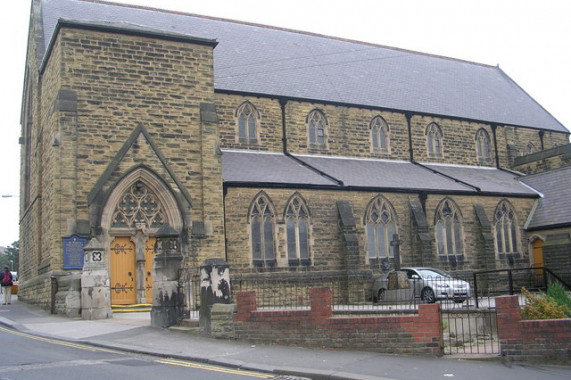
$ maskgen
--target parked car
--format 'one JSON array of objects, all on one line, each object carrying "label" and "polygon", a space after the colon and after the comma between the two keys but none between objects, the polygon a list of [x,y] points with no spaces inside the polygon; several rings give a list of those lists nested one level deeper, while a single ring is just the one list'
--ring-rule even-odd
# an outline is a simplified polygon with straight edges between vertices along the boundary
[{"label": "parked car", "polygon": [[438,300],[449,299],[459,303],[464,301],[470,297],[470,285],[468,282],[454,278],[450,275],[438,269],[423,267],[410,267],[408,268],[403,268],[399,271],[391,271],[376,279],[373,284],[371,290],[372,300],[378,302],[391,301],[398,302],[407,301],[411,301],[418,298],[427,303],[433,303]]}]

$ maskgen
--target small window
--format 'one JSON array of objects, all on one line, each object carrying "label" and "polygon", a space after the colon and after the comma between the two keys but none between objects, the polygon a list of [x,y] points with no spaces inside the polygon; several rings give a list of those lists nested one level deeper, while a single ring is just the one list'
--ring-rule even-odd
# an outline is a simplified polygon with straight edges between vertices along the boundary
[{"label": "small window", "polygon": [[309,246],[309,213],[306,203],[299,194],[295,194],[288,203],[285,214],[287,241],[288,261],[290,266],[297,266],[302,265],[306,266],[311,265]]},{"label": "small window", "polygon": [[476,135],[476,147],[478,159],[483,161],[487,161],[491,158],[490,149],[490,139],[488,133],[483,129],[479,129]]},{"label": "small window", "polygon": [[452,200],[447,199],[440,204],[436,212],[435,220],[436,236],[438,255],[444,256],[459,255],[463,255],[462,223],[462,219],[457,207]]},{"label": "small window", "polygon": [[397,235],[396,220],[394,209],[384,197],[378,196],[370,203],[365,216],[365,223],[367,236],[368,256],[369,262],[373,263],[383,259],[394,258],[395,255]]},{"label": "small window", "polygon": [[327,121],[324,114],[319,110],[315,109],[309,113],[307,119],[308,127],[309,143],[315,145],[325,146],[326,140],[326,133]]},{"label": "small window", "polygon": [[525,154],[531,154],[537,152],[537,148],[535,146],[532,142],[530,142],[526,145]]},{"label": "small window", "polygon": [[370,124],[371,136],[372,150],[380,152],[389,152],[389,127],[385,120],[381,116],[377,116],[373,118]]},{"label": "small window", "polygon": [[259,122],[259,114],[255,107],[249,102],[245,102],[239,106],[236,112],[237,122],[238,137],[240,142],[244,142],[248,143],[257,142],[257,134]]},{"label": "small window", "polygon": [[438,157],[442,156],[442,133],[440,127],[435,123],[431,123],[427,126],[426,131],[427,141],[428,155],[432,157]]},{"label": "small window", "polygon": [[513,207],[505,200],[499,203],[496,209],[494,216],[496,249],[498,254],[502,254],[517,253],[518,249],[517,238],[518,235],[517,230],[517,222]]},{"label": "small window", "polygon": [[250,218],[251,241],[253,262],[254,266],[262,266],[271,267],[275,265],[274,229],[275,221],[275,215],[270,201],[266,194],[262,192],[257,196],[250,209]]}]

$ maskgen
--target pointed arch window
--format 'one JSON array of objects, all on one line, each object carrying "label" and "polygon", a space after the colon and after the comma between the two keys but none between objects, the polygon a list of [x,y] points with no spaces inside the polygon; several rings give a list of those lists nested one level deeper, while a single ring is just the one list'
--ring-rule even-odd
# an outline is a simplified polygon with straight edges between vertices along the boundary
[{"label": "pointed arch window", "polygon": [[285,217],[287,241],[288,261],[290,266],[306,265],[305,266],[311,265],[311,261],[309,247],[309,213],[306,202],[299,194],[295,194],[288,203],[285,213]]},{"label": "pointed arch window", "polygon": [[426,127],[427,144],[428,152],[429,156],[436,157],[442,156],[442,140],[443,136],[440,127],[435,123],[431,123]]},{"label": "pointed arch window", "polygon": [[373,263],[383,259],[395,258],[395,245],[390,243],[395,239],[397,232],[396,215],[392,206],[384,197],[378,196],[369,204],[365,217],[365,222],[367,234],[368,256],[369,262]]},{"label": "pointed arch window", "polygon": [[256,198],[250,208],[249,218],[251,233],[251,241],[253,264],[256,266],[275,266],[275,252],[274,239],[275,213],[269,197],[265,193],[261,193]]},{"label": "pointed arch window", "polygon": [[146,185],[145,183],[139,180],[132,184],[122,196],[114,211],[111,221],[112,228],[156,228],[165,223],[166,217],[161,205],[156,196]]},{"label": "pointed arch window", "polygon": [[490,139],[489,135],[485,129],[479,129],[476,134],[476,147],[478,159],[485,161],[489,160],[491,156],[490,153]]},{"label": "pointed arch window", "polygon": [[260,117],[259,113],[252,103],[246,101],[239,106],[236,112],[237,121],[238,137],[241,142],[257,142],[257,137]]},{"label": "pointed arch window", "polygon": [[317,109],[310,112],[307,118],[309,143],[314,145],[318,145],[325,146],[326,140],[326,134],[327,122],[324,113]]},{"label": "pointed arch window", "polygon": [[463,255],[462,217],[457,207],[453,201],[448,198],[441,203],[437,209],[435,217],[435,222],[436,236],[438,255],[444,256],[459,255]]},{"label": "pointed arch window", "polygon": [[517,236],[517,222],[513,207],[505,200],[499,203],[496,209],[494,217],[496,249],[498,254],[516,253],[518,251]]},{"label": "pointed arch window", "polygon": [[529,142],[526,146],[526,151],[525,149],[526,154],[531,154],[536,152],[538,150],[532,142]]},{"label": "pointed arch window", "polygon": [[386,121],[380,116],[375,116],[372,120],[370,124],[371,135],[372,149],[373,151],[388,152],[389,150],[389,127]]}]

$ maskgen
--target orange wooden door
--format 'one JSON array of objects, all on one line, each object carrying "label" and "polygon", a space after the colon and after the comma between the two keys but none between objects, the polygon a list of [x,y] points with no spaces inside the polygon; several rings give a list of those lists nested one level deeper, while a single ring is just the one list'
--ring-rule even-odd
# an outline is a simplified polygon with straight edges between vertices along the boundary
[{"label": "orange wooden door", "polygon": [[147,303],[152,304],[153,273],[154,251],[154,247],[156,239],[154,237],[150,237],[145,244],[145,295]]},{"label": "orange wooden door", "polygon": [[136,284],[135,279],[136,275],[135,256],[135,245],[129,237],[116,237],[111,245],[110,254],[110,270],[111,292],[111,303],[114,305],[136,304]]},{"label": "orange wooden door", "polygon": [[536,267],[542,267],[544,266],[543,253],[543,241],[539,239],[538,239],[533,242],[532,246],[533,252],[533,266]]}]

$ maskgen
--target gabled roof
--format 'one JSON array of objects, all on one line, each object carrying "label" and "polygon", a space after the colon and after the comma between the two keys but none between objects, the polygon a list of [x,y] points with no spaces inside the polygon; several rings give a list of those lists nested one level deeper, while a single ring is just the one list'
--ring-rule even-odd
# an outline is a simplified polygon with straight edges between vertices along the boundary
[{"label": "gabled roof", "polygon": [[571,226],[571,166],[567,166],[558,169],[542,173],[522,177],[520,181],[538,191],[542,196],[537,202],[536,206],[532,212],[526,226],[527,230],[533,230],[558,227]]},{"label": "gabled roof", "polygon": [[472,167],[448,165],[420,165],[406,161],[348,158],[325,156],[288,155],[265,152],[222,150],[223,181],[228,186],[275,186],[286,187],[290,186],[310,188],[312,187],[372,191],[403,192],[427,192],[443,194],[450,193],[511,196],[522,197],[538,197],[537,193],[519,182],[516,174],[507,171],[486,167]]},{"label": "gabled roof", "polygon": [[116,27],[131,25],[151,30],[216,40],[220,42],[214,51],[214,64],[215,90],[220,91],[255,94],[404,111],[540,129],[568,133],[569,131],[497,67],[457,60],[375,45],[262,26],[185,14],[92,1],[70,0],[42,0],[42,18],[44,34],[44,47],[48,45],[59,19],[112,24]]}]

